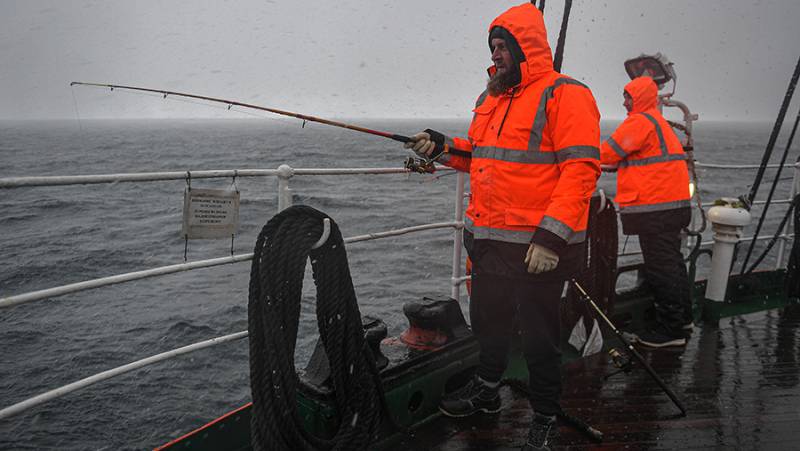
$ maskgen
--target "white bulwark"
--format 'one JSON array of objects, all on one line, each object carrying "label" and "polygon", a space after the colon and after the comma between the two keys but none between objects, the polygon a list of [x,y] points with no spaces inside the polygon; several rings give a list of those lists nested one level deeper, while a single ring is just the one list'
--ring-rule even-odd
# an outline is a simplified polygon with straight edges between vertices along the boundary
[{"label": "white bulwark", "polygon": [[182,235],[189,239],[205,239],[228,238],[235,234],[239,224],[239,207],[240,193],[235,190],[201,189],[187,187],[184,192],[183,224]]}]

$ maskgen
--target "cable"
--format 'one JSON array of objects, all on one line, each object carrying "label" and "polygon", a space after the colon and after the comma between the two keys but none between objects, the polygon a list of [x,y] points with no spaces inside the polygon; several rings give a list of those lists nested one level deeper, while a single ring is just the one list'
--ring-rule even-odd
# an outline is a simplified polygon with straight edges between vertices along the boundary
[{"label": "cable", "polygon": [[[782,155],[781,161],[771,186],[769,194],[761,214],[755,231],[753,237],[757,237],[761,230],[773,197],[777,185],[787,157],[793,142],[794,137],[800,122],[800,109],[798,113],[785,149]],[[742,265],[743,272],[755,246],[756,241],[754,238],[748,248],[748,250]],[[751,272],[755,267],[755,265],[747,271],[747,273]],[[783,226],[778,231],[779,234]]]},{"label": "cable", "polygon": [[[755,260],[753,264],[744,274],[749,274],[759,265],[769,252],[780,237],[787,222],[792,213],[797,207],[800,200],[800,195],[796,195],[777,229],[775,234],[767,245],[765,249],[759,257]],[[795,237],[795,243],[797,240]],[[758,235],[756,234],[754,238]]]},{"label": "cable", "polygon": [[572,5],[572,0],[565,0],[565,5],[561,27],[557,43],[557,47],[554,59],[554,71],[561,73],[566,36],[570,13]]},{"label": "cable", "polygon": [[798,61],[786,92],[784,99],[774,126],[766,149],[762,159],[761,165],[755,179],[747,198],[751,206],[755,198],[767,164],[769,160],[780,130],[782,127],[783,121],[793,95],[796,86],[800,77],[800,57]]}]

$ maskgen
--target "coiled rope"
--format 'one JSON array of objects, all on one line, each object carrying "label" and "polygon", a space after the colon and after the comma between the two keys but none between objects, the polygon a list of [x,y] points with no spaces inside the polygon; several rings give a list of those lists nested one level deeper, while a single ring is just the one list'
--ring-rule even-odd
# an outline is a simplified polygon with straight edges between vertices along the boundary
[{"label": "coiled rope", "polygon": [[[585,244],[586,257],[583,264],[576,277],[598,303],[603,311],[608,312],[613,305],[616,291],[618,245],[618,237],[617,214],[613,204],[609,199],[602,203],[600,196],[593,196],[590,202],[590,211]],[[593,312],[582,301],[580,305],[586,317],[590,318],[594,316]],[[569,293],[573,296],[577,296],[570,283]]]},{"label": "coiled rope", "polygon": [[[251,437],[253,450],[364,450],[375,437],[381,421],[382,393],[373,357],[364,339],[360,313],[358,308],[341,233],[334,221],[330,220],[330,235],[326,243],[316,250],[311,249],[322,233],[325,214],[308,206],[294,206],[283,211],[271,219],[263,228],[256,241],[249,288],[248,319],[252,400]],[[334,436],[329,440],[307,433],[297,409],[296,393],[299,383],[294,363],[294,358],[305,265],[310,256],[317,301],[316,312],[320,336],[330,363],[335,406],[340,423]]]}]

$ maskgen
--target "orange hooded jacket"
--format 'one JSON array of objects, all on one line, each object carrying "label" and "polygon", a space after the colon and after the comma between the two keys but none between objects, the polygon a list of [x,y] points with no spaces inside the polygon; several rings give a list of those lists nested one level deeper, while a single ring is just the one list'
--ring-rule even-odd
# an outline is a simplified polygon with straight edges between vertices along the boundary
[{"label": "orange hooded jacket", "polygon": [[536,243],[560,254],[566,245],[584,242],[587,226],[589,199],[594,191],[599,173],[599,113],[591,91],[580,82],[555,72],[542,14],[534,5],[528,3],[512,8],[497,17],[490,25],[489,32],[495,27],[502,27],[515,39],[524,55],[524,61],[519,62],[521,82],[503,95],[491,96],[485,91],[478,99],[467,139],[445,137],[445,141],[451,148],[470,153],[470,157],[446,153],[439,161],[456,169],[470,173],[470,202],[466,214],[466,227],[478,239],[489,239],[513,243]]},{"label": "orange hooded jacket", "polygon": [[601,162],[606,164],[618,166],[616,199],[626,233],[637,233],[638,226],[632,227],[633,222],[650,217],[654,221],[662,221],[665,215],[661,213],[673,214],[675,209],[688,209],[690,205],[689,178],[686,157],[681,143],[658,109],[658,89],[651,77],[639,77],[627,84],[624,90],[633,98],[633,106],[626,119],[601,147]]}]

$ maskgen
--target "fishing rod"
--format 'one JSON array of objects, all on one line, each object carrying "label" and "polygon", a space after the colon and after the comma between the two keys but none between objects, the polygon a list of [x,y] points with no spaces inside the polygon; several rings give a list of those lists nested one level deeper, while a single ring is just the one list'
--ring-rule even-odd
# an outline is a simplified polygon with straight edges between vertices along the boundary
[{"label": "fishing rod", "polygon": [[[602,319],[624,345],[626,352],[632,357],[636,359],[659,386],[668,396],[675,405],[681,412],[682,416],[686,416],[686,410],[682,403],[675,394],[658,375],[631,343],[624,335],[621,331],[619,331],[611,321],[596,304],[591,297],[575,279],[570,279],[570,283],[578,290],[580,298],[584,299]],[[621,366],[624,371],[629,371],[630,362],[624,362]],[[616,363],[620,356],[612,355]]]},{"label": "fishing rod", "polygon": [[[159,89],[102,83],[72,81],[69,86],[88,86],[108,88],[112,91],[119,89],[160,94],[165,99],[169,96],[175,96],[196,99],[228,105],[229,110],[234,106],[258,110],[295,118],[305,121],[314,122],[378,136],[405,143],[412,142],[412,138],[402,135],[368,128],[294,112],[235,101],[226,99]],[[449,153],[469,157],[470,153],[451,149],[447,143],[436,143],[431,156],[424,160],[406,160],[406,167],[419,172],[433,172],[433,164],[442,154]]]}]

